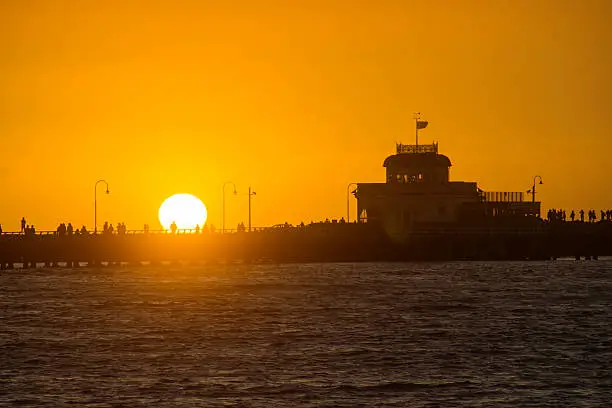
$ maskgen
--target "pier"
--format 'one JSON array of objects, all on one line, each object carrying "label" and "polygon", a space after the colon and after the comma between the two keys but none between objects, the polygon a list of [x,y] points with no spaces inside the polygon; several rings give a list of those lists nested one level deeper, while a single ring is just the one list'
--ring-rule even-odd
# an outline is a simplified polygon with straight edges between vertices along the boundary
[{"label": "pier", "polygon": [[174,234],[164,231],[127,231],[122,234],[57,235],[49,230],[29,235],[17,233],[3,233],[0,237],[0,265],[2,269],[13,268],[20,264],[25,268],[45,266],[52,267],[59,265],[73,267],[127,263],[132,265],[183,262],[206,263],[233,263],[350,262],[486,260],[545,260],[569,257],[580,259],[596,259],[602,256],[612,256],[612,222],[604,221],[595,223],[573,222],[545,222],[529,227],[463,227],[455,225],[415,228],[407,235],[401,237],[393,236],[376,224],[358,223],[319,223],[302,226],[292,226],[269,228],[254,228],[252,232],[206,232],[197,234],[187,229]]}]

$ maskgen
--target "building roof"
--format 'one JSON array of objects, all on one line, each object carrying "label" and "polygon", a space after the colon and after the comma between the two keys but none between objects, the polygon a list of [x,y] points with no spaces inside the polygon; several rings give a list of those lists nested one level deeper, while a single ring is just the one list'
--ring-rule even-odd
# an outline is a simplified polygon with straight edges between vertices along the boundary
[{"label": "building roof", "polygon": [[452,165],[450,159],[444,155],[432,153],[420,153],[410,154],[403,153],[390,156],[386,158],[383,164],[383,167],[440,167],[451,167]]}]

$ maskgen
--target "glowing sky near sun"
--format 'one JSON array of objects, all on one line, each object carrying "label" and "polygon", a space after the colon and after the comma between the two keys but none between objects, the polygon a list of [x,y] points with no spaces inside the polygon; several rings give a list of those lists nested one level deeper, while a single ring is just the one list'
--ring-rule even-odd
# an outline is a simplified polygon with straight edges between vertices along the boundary
[{"label": "glowing sky near sun", "polygon": [[488,1],[391,1],[125,1],[0,1],[0,180],[4,197],[0,202],[0,222],[5,230],[16,230],[23,215],[40,229],[54,229],[59,222],[93,226],[93,183],[102,177],[110,183],[111,195],[98,195],[98,221],[123,222],[133,229],[156,224],[160,202],[172,194],[189,190],[208,206],[210,223],[220,226],[223,182],[236,182],[238,195],[226,194],[228,228],[248,219],[248,185],[258,192],[252,201],[254,226],[344,217],[347,183],[384,181],[383,159],[393,152],[395,141],[413,142],[412,112],[419,110],[431,124],[421,134],[421,142],[439,141],[441,151],[452,159],[451,180],[476,181],[485,190],[526,191],[537,173],[545,180],[538,192],[545,208],[612,207],[610,144],[612,132],[612,32],[612,2],[548,0]]}]

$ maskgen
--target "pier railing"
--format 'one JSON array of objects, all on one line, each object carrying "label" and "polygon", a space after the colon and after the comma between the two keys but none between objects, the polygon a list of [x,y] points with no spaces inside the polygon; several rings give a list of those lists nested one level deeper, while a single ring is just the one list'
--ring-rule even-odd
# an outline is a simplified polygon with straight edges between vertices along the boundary
[{"label": "pier railing", "polygon": [[[196,229],[178,229],[174,234],[171,230],[158,229],[152,230],[137,229],[133,230],[127,230],[123,233],[119,233],[115,231],[111,233],[100,231],[95,232],[91,231],[81,232],[81,230],[73,232],[70,236],[92,236],[96,235],[100,236],[107,235],[138,235],[142,234],[161,235],[167,235],[198,234],[224,234],[221,230],[210,231],[208,230],[202,230],[196,231]],[[58,231],[46,230],[41,230],[34,233],[26,233],[14,231],[2,232],[1,235],[8,236],[28,236],[32,235],[41,236],[59,236]],[[253,227],[251,231],[261,231],[269,229],[269,227]],[[238,232],[238,229],[229,229],[225,228],[225,234]],[[63,236],[68,236],[66,232]]]},{"label": "pier railing", "polygon": [[[33,234],[14,231],[0,233],[0,237],[18,239],[32,237],[74,237],[78,238],[82,237],[111,236],[115,237],[128,236],[142,236],[146,235],[161,236],[183,236],[187,235],[216,236],[242,234],[271,233],[281,233],[303,231],[335,231],[340,232],[345,231],[350,232],[357,228],[368,228],[368,223],[342,223],[321,222],[312,224],[296,225],[278,225],[267,227],[252,227],[250,232],[240,229],[226,229],[225,232],[218,230],[212,231],[208,230],[184,229],[179,229],[174,233],[168,230],[160,229],[150,230],[138,229],[130,230],[120,233],[116,231],[111,233],[100,231],[95,232],[91,231],[59,235],[57,231],[45,230],[37,231]],[[510,234],[520,235],[529,234],[541,234],[556,225],[561,225],[577,227],[592,225],[611,225],[611,221],[600,221],[592,223],[581,221],[564,221],[552,222],[542,221],[541,223],[532,225],[492,225],[472,226],[440,224],[432,224],[416,225],[406,232],[412,235],[436,235],[445,234],[449,235]]]}]

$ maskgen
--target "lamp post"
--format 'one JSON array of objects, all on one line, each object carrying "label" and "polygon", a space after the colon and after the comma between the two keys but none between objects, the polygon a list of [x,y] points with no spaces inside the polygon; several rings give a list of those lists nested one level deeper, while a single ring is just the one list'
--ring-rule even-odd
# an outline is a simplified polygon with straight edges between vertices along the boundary
[{"label": "lamp post", "polygon": [[536,199],[536,180],[539,179],[539,184],[541,185],[543,184],[542,177],[538,175],[535,175],[533,181],[532,189],[527,192],[532,194],[532,203],[535,203]]},{"label": "lamp post", "polygon": [[108,183],[104,180],[99,180],[95,182],[94,191],[94,234],[98,233],[97,232],[97,185],[100,183],[104,183],[106,186],[106,194],[110,194]]},{"label": "lamp post", "polygon": [[225,182],[222,188],[223,192],[222,207],[222,233],[225,233],[225,189],[226,185],[231,184],[233,187],[233,194],[236,195],[237,193],[235,184],[232,182]]},{"label": "lamp post", "polygon": [[251,197],[257,194],[253,191],[249,185],[248,192],[248,231],[251,232]]},{"label": "lamp post", "polygon": [[358,184],[353,182],[352,182],[347,185],[346,202],[346,207],[347,223],[351,222],[350,221],[350,209],[349,202],[350,194],[349,196],[350,190],[351,185],[358,186]]}]

